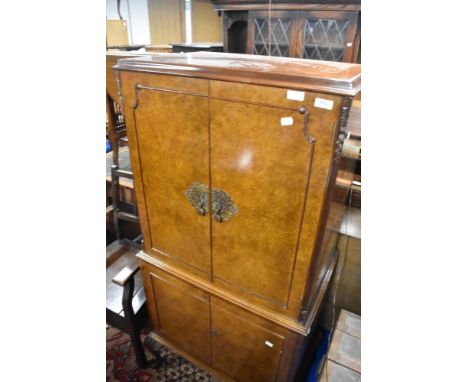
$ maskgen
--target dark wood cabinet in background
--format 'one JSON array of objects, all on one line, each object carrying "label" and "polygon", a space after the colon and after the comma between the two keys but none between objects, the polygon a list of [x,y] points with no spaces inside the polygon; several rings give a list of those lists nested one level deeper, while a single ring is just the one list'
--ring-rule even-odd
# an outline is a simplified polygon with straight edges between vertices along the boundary
[{"label": "dark wood cabinet in background", "polygon": [[172,52],[177,53],[187,53],[200,51],[223,52],[223,44],[215,42],[198,42],[196,43],[175,43],[171,44],[172,46]]},{"label": "dark wood cabinet in background", "polygon": [[299,12],[298,25],[297,29],[298,31],[296,56],[301,58],[332,61],[339,62],[354,62],[357,60],[353,56],[355,41],[357,32],[358,16],[358,12],[354,11],[306,11]]},{"label": "dark wood cabinet in background", "polygon": [[292,11],[272,11],[270,15],[268,11],[249,11],[248,28],[247,53],[252,54],[272,56],[291,57],[296,57],[297,38],[298,33],[297,28],[298,12]]},{"label": "dark wood cabinet in background", "polygon": [[223,13],[224,42],[225,52],[273,56],[290,57],[341,62],[360,62],[360,1],[345,0],[341,1],[289,1],[285,0],[273,1],[271,5],[266,1],[245,1],[213,0],[215,9]]}]

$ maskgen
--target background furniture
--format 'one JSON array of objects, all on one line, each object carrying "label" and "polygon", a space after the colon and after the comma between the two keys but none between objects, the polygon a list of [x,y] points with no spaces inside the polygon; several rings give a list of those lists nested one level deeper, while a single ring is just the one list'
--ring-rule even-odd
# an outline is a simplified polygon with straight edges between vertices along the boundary
[{"label": "background furniture", "polygon": [[346,206],[343,193],[336,192],[336,180],[352,97],[360,90],[360,65],[321,63],[302,60],[206,52],[189,54],[168,54],[134,60],[119,60],[117,66],[127,124],[131,158],[144,241],[139,257],[155,339],[227,381],[293,381],[320,310],[337,258],[337,241]]},{"label": "background furniture", "polygon": [[198,43],[176,43],[172,44],[172,51],[176,53],[185,53],[201,51],[223,52],[223,44],[214,42],[202,42]]},{"label": "background furniture", "polygon": [[129,334],[135,353],[139,367],[144,368],[149,366],[156,367],[160,365],[160,359],[156,358],[148,362],[146,358],[140,336],[140,332],[148,323],[148,314],[146,306],[146,299],[135,254],[138,250],[125,247],[116,241],[107,247],[106,256],[106,323]]},{"label": "background furniture", "polygon": [[145,50],[146,52],[157,53],[168,53],[172,52],[172,46],[168,44],[163,44],[159,45],[151,45],[145,46]]},{"label": "background furniture", "polygon": [[140,49],[145,47],[144,43],[139,45],[108,45],[106,48],[106,50],[111,51],[136,51]]},{"label": "background furniture", "polygon": [[106,92],[106,106],[107,126],[106,130],[107,136],[111,144],[113,159],[113,163],[118,165],[119,157],[119,148],[123,146],[127,146],[128,142],[126,134],[126,130],[123,116],[118,102],[117,102]]},{"label": "background furniture", "polygon": [[[134,239],[141,235],[141,231],[139,222],[130,222],[126,220],[118,220],[117,226],[115,223],[116,216],[115,215],[113,193],[115,190],[112,184],[112,174],[113,158],[112,151],[106,155],[106,245],[116,240],[119,240],[123,238]],[[118,188],[118,197],[117,201],[119,210],[135,214],[136,205],[135,194],[133,188],[133,179],[121,177],[119,177]],[[128,147],[123,147],[119,149],[119,168],[123,170],[131,172],[131,168]]]},{"label": "background furniture", "polygon": [[[119,152],[119,157],[118,155],[119,160],[118,165],[122,170],[131,171],[131,166],[129,150],[128,146],[124,147],[120,147]],[[114,161],[112,152],[106,153],[106,180],[110,188],[112,178],[111,173],[111,169]],[[131,179],[121,178],[119,182],[120,187],[126,188],[130,193],[133,189],[133,180]]]},{"label": "background furniture", "polygon": [[227,52],[302,58],[342,62],[360,62],[360,0],[290,1],[286,0],[272,1],[270,6],[269,1],[249,1],[213,0],[215,9],[223,13],[223,32],[225,51]]},{"label": "background furniture", "polygon": [[133,241],[137,240],[141,237],[139,235],[132,240],[126,239],[121,235],[120,222],[122,220],[138,225],[139,223],[138,210],[133,198],[133,203],[129,203],[126,201],[122,200],[121,196],[119,180],[121,177],[128,179],[133,180],[133,172],[131,171],[119,169],[118,165],[112,165],[111,170],[111,188],[112,210],[115,233],[116,240],[121,243],[126,243],[127,246],[132,246]]}]

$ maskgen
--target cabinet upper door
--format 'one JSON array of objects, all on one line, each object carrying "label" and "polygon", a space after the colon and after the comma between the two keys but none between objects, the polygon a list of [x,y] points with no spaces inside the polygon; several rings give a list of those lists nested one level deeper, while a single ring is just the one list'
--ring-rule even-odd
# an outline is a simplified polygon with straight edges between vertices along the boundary
[{"label": "cabinet upper door", "polygon": [[270,13],[263,11],[254,11],[249,12],[248,37],[247,53],[251,54],[271,56],[291,57],[295,57],[297,31],[296,30],[299,12],[295,11],[275,11]]},{"label": "cabinet upper door", "polygon": [[313,11],[307,12],[300,12],[297,29],[298,33],[296,56],[301,58],[341,62],[352,62],[358,21],[359,12],[351,11]]},{"label": "cabinet upper door", "polygon": [[[200,216],[207,207],[201,202],[194,206],[187,197],[188,192],[197,193],[190,187],[194,184],[209,185],[209,170],[208,137],[209,119],[208,100],[206,96],[148,87],[140,89],[138,97],[138,106],[134,113],[134,120],[136,135],[138,139],[138,148],[148,226],[150,237],[145,237],[145,241],[151,240],[151,249],[189,267],[193,267],[209,275],[211,269],[210,252],[210,222],[208,216]],[[199,198],[203,198],[205,194],[200,192]]]},{"label": "cabinet upper door", "polygon": [[287,305],[301,229],[304,204],[307,192],[313,145],[308,142],[304,134],[304,116],[298,110],[272,106],[212,99],[210,104],[211,120],[210,126],[211,180],[213,202],[212,221],[212,271],[214,282],[226,287],[245,292],[281,307]]}]

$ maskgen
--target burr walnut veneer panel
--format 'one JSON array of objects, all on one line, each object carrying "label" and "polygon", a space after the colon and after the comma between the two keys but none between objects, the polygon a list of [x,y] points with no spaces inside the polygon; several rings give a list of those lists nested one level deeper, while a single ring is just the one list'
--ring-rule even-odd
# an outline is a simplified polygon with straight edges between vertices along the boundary
[{"label": "burr walnut veneer panel", "polygon": [[209,119],[208,100],[206,96],[190,95],[150,89],[141,89],[139,93],[139,105],[135,113],[135,122],[139,145],[139,152],[150,234],[152,248],[160,253],[178,260],[208,274],[210,273],[210,220],[197,215],[183,193],[194,182],[209,184],[208,138],[208,123]]},{"label": "burr walnut veneer panel", "polygon": [[287,331],[272,324],[241,311],[236,307],[221,300],[214,298],[212,302],[212,325],[214,333],[212,341],[213,347],[213,367],[223,370],[229,375],[233,376],[237,381],[262,381],[266,382],[275,380],[278,369]]},{"label": "burr walnut veneer panel", "polygon": [[160,333],[176,343],[182,348],[190,352],[205,362],[210,362],[211,353],[210,346],[210,318],[209,295],[180,280],[160,271],[157,271],[150,274],[151,286],[154,292],[154,299],[152,302],[156,308],[157,313],[155,321],[155,327]]},{"label": "burr walnut veneer panel", "polygon": [[[237,205],[239,212],[231,221],[220,224],[212,223],[213,273],[215,281],[224,281],[282,306],[287,307],[290,283],[292,277],[297,246],[302,220],[302,212],[305,199],[312,152],[312,146],[304,137],[304,116],[297,111],[230,101],[212,100],[210,105],[211,133],[212,186],[226,191]],[[287,125],[282,126],[281,122],[286,120]]]}]

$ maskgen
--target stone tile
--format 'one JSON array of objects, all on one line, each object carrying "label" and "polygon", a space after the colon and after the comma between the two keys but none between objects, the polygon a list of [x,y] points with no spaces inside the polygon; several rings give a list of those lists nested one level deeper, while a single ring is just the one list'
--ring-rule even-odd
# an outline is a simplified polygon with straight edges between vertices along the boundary
[{"label": "stone tile", "polygon": [[342,331],[335,329],[329,351],[328,355],[328,359],[347,367],[359,373],[361,372],[361,340]]},{"label": "stone tile", "polygon": [[339,317],[337,322],[336,329],[344,332],[360,339],[361,337],[361,317],[353,313],[346,310],[341,310]]},{"label": "stone tile", "polygon": [[361,376],[360,374],[345,367],[328,360],[324,366],[319,382],[361,382]]}]

